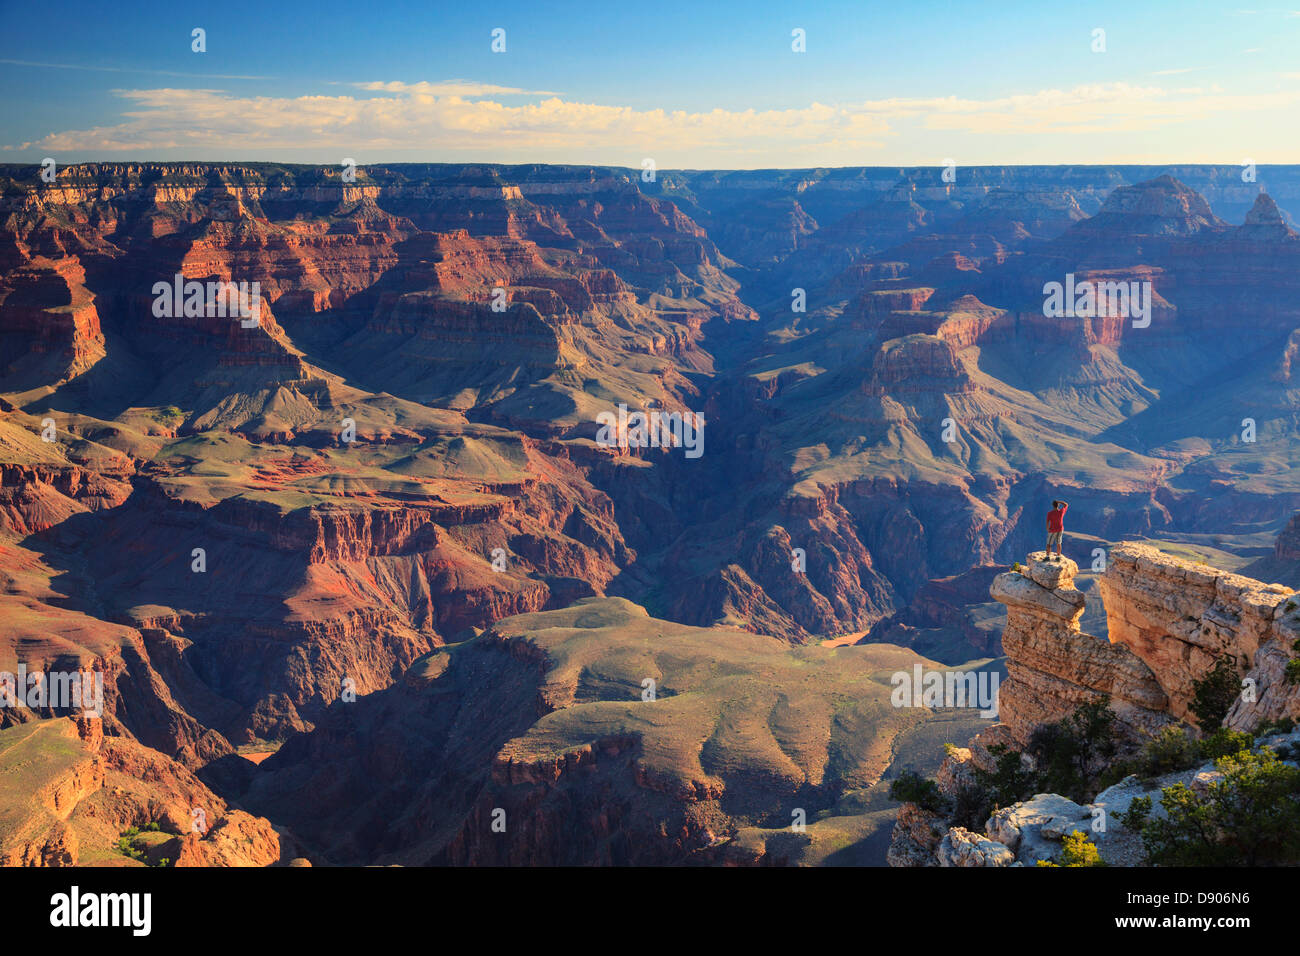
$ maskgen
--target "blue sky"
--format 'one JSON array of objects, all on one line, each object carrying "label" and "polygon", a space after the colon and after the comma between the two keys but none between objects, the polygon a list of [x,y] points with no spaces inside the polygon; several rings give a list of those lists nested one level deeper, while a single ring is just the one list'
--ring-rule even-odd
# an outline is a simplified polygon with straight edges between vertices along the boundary
[{"label": "blue sky", "polygon": [[[0,41],[0,161],[193,158],[323,162],[434,161],[571,162],[638,166],[648,156],[660,167],[737,168],[857,165],[1149,162],[1300,162],[1300,7],[1237,8],[1211,3],[942,3],[417,3],[265,2],[64,5],[0,2],[7,29]],[[491,52],[491,30],[505,29],[506,52]],[[194,27],[206,30],[206,53],[190,49]],[[805,30],[806,53],[792,52],[791,30]],[[1105,30],[1105,52],[1093,51],[1095,29]]]}]

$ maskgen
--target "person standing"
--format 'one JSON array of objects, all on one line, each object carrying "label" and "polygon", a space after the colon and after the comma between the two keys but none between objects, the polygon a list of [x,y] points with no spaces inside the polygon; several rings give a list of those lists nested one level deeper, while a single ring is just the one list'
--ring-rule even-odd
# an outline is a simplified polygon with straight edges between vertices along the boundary
[{"label": "person standing", "polygon": [[1056,560],[1060,561],[1063,532],[1063,521],[1068,505],[1064,500],[1052,500],[1052,510],[1047,513],[1047,560],[1051,560],[1052,547],[1055,544]]}]

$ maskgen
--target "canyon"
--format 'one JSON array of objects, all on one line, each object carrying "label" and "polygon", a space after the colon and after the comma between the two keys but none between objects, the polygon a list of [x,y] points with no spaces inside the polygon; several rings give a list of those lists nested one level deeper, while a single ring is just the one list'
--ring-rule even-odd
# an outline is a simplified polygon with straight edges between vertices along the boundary
[{"label": "canyon", "polygon": [[[106,675],[102,746],[80,738],[66,708],[3,708],[0,735],[85,751],[68,775],[91,782],[147,758],[173,786],[167,826],[185,840],[179,803],[199,799],[256,836],[252,857],[192,846],[184,858],[219,863],[791,863],[882,862],[894,811],[882,789],[904,767],[939,768],[931,734],[1011,740],[1105,692],[1135,735],[1186,717],[1192,678],[1228,648],[1250,660],[1264,713],[1296,716],[1278,676],[1289,658],[1276,608],[1300,580],[1294,360],[1300,338],[1300,167],[1264,167],[1249,186],[1230,167],[984,167],[943,183],[938,169],[661,171],[653,183],[616,167],[417,164],[359,167],[352,183],[330,167],[259,163],[95,163],[67,166],[48,184],[33,166],[0,165],[0,670],[93,668]],[[979,667],[1006,656],[1002,723],[886,709],[889,669]],[[175,278],[258,285],[262,311],[254,327],[215,310],[155,310],[154,286]],[[1117,313],[1047,316],[1044,288],[1068,279],[1149,288],[1149,326]],[[706,423],[699,453],[602,439],[601,426],[622,407]],[[72,818],[28,807],[4,844],[10,860],[75,862]],[[1006,570],[1042,541],[1042,515],[1053,496],[1070,500],[1066,563]],[[141,826],[150,813],[121,806],[112,825]],[[83,804],[103,785],[56,783]],[[497,809],[512,838],[493,841]]]}]

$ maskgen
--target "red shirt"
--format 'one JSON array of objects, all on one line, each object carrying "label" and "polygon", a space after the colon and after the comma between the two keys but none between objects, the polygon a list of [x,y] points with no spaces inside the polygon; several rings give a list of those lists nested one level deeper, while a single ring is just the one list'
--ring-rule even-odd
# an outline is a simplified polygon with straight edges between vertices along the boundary
[{"label": "red shirt", "polygon": [[1063,517],[1069,505],[1063,505],[1058,509],[1054,509],[1049,512],[1047,516],[1047,529],[1049,533],[1063,532]]}]

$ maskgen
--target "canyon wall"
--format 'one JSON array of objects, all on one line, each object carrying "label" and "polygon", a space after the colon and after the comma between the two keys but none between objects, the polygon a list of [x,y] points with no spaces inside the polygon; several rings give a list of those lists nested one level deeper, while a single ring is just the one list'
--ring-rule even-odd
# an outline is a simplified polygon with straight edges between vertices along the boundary
[{"label": "canyon wall", "polygon": [[1168,555],[1148,546],[1126,543],[1110,551],[1108,570],[1099,582],[1108,617],[1111,642],[1128,648],[1151,668],[1168,699],[1168,713],[1181,720],[1189,720],[1195,681],[1204,677],[1218,659],[1229,655],[1245,684],[1225,723],[1234,730],[1246,730],[1282,718],[1300,718],[1300,684],[1288,684],[1283,673],[1286,662],[1297,655],[1295,644],[1300,635],[1300,610],[1291,587],[1263,582]]}]

